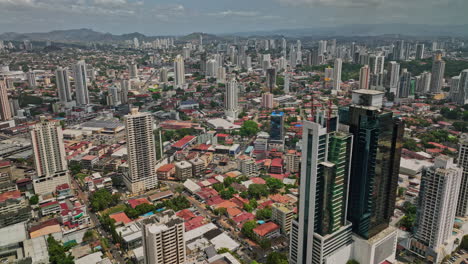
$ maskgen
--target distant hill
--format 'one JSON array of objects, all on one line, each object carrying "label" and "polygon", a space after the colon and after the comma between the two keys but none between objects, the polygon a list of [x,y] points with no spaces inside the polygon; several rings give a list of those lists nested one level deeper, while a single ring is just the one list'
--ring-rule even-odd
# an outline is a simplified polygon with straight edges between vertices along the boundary
[{"label": "distant hill", "polygon": [[[58,30],[40,33],[21,33],[9,32],[0,34],[0,40],[7,40],[20,41],[24,40],[41,41],[71,42],[118,42],[126,40],[132,40],[137,37],[141,41],[151,41],[159,37],[165,37],[163,36],[147,36],[137,32],[119,35],[115,35],[110,33],[103,33],[84,28],[82,29]],[[206,41],[221,40],[222,38],[215,35],[203,33],[192,33],[188,35],[179,37],[176,39],[179,41],[185,41],[198,40],[200,35],[201,34],[203,35],[203,40]]]},{"label": "distant hill", "polygon": [[25,40],[43,41],[72,42],[113,42],[127,40],[131,40],[136,37],[140,40],[144,40],[147,41],[155,39],[157,37],[146,36],[140,33],[132,33],[120,35],[116,35],[109,33],[103,33],[99,32],[89,29],[72,29],[70,30],[57,30],[48,32],[40,33],[20,33],[8,32],[0,35],[0,40],[14,40],[18,41]]},{"label": "distant hill", "polygon": [[[373,25],[363,24],[361,25],[343,25],[324,27],[297,29],[287,29],[268,31],[255,31],[220,34],[210,34],[198,32],[192,33],[188,35],[176,37],[176,41],[198,41],[200,34],[203,36],[203,40],[207,42],[216,41],[223,41],[230,39],[234,36],[240,36],[244,37],[251,36],[275,36],[298,37],[315,37],[313,38],[339,36],[346,37],[396,35],[402,35],[415,37],[430,36],[443,36],[468,37],[468,25],[448,25],[444,26],[438,25],[391,24],[377,24]],[[137,32],[119,35],[99,32],[89,29],[84,28],[82,29],[58,30],[40,33],[21,33],[9,32],[0,34],[0,40],[7,40],[20,41],[24,40],[41,41],[70,42],[80,43],[89,42],[120,42],[126,40],[131,40],[136,37],[141,41],[151,41],[159,37],[156,36],[147,36]]]},{"label": "distant hill", "polygon": [[249,36],[257,35],[260,36],[266,36],[281,35],[290,37],[319,36],[368,36],[391,35],[397,34],[409,36],[455,36],[464,37],[468,36],[468,25],[441,25],[395,24],[351,24],[349,25],[341,25],[326,27],[309,28],[299,29],[287,29],[268,31],[255,31],[234,33],[228,35]]}]

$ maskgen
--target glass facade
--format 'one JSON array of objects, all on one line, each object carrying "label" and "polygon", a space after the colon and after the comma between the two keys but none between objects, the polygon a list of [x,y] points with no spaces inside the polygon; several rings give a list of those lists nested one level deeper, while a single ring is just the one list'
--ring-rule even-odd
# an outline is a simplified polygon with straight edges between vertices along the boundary
[{"label": "glass facade", "polygon": [[270,129],[270,140],[281,141],[284,139],[284,113],[282,112],[272,112],[270,120],[271,124]]},{"label": "glass facade", "polygon": [[369,239],[389,226],[390,219],[393,214],[395,204],[399,169],[404,126],[402,120],[394,119],[392,112],[383,112],[377,108],[358,106],[340,109],[341,122],[349,126],[350,131],[354,136],[348,208],[348,220],[353,223],[353,231],[364,238]]}]

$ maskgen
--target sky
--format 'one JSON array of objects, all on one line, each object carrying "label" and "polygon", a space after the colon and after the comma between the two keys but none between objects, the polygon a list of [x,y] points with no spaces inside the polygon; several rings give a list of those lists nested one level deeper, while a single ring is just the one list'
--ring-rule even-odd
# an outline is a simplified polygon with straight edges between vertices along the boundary
[{"label": "sky", "polygon": [[353,24],[381,24],[396,23],[446,25],[455,25],[468,24],[468,0],[168,0],[164,1],[160,0],[0,0],[0,32],[18,32],[22,33],[37,32],[47,32],[53,30],[88,28],[101,32],[109,32],[115,34],[138,32],[149,35],[181,35],[193,32],[220,33],[228,33],[284,29],[315,28]]}]

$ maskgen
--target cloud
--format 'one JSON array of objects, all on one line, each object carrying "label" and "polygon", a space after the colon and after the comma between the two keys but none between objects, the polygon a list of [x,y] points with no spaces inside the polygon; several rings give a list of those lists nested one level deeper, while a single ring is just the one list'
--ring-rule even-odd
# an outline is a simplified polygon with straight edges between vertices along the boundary
[{"label": "cloud", "polygon": [[254,11],[241,11],[225,10],[227,11],[222,11],[214,13],[210,13],[209,15],[214,16],[225,17],[230,16],[247,17],[251,17],[258,16],[259,14],[258,12]]},{"label": "cloud", "polygon": [[94,0],[93,2],[95,5],[106,6],[106,5],[111,6],[119,6],[123,5],[128,4],[126,0]]},{"label": "cloud", "polygon": [[373,7],[381,5],[387,0],[277,0],[281,3],[294,6],[324,6],[337,7],[350,8],[354,8]]}]

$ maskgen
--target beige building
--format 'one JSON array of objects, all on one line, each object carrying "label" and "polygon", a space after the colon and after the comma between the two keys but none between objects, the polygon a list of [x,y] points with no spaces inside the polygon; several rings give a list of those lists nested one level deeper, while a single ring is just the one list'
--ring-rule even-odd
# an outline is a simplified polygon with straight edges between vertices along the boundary
[{"label": "beige building", "polygon": [[203,171],[205,167],[205,161],[200,158],[195,158],[189,161],[192,165],[192,175],[195,177],[200,177],[203,173]]},{"label": "beige building", "polygon": [[4,80],[0,80],[0,121],[7,121],[11,119],[12,117],[11,109],[10,108],[10,104],[8,100],[7,87]]},{"label": "beige building", "polygon": [[180,180],[185,180],[192,177],[192,165],[190,162],[184,161],[179,162],[175,163],[176,174],[176,178]]},{"label": "beige building", "polygon": [[242,172],[242,174],[243,174],[250,177],[258,174],[257,166],[255,160],[252,158],[248,156],[243,155],[238,157],[238,170]]},{"label": "beige building", "polygon": [[285,155],[286,171],[290,173],[296,173],[300,171],[300,156],[296,151],[292,150],[293,151],[290,151]]},{"label": "beige building", "polygon": [[143,236],[144,262],[146,264],[180,264],[185,263],[186,257],[186,253],[184,235],[184,220],[176,216],[174,212],[171,210],[153,216],[153,217],[143,220],[143,226],[142,230]]},{"label": "beige building", "polygon": [[126,131],[128,158],[129,172],[125,174],[124,181],[128,189],[133,193],[137,193],[157,187],[156,158],[155,142],[153,132],[153,119],[150,113],[145,113],[139,112],[137,108],[132,108],[130,114],[125,116]]},{"label": "beige building", "polygon": [[294,210],[293,212],[293,207],[288,207],[282,204],[277,203],[272,205],[272,221],[273,221],[279,225],[280,225],[282,233],[287,234],[290,232],[291,228],[292,221],[295,215]]},{"label": "beige building", "polygon": [[33,179],[33,185],[36,194],[41,194],[54,192],[57,186],[65,183],[70,184],[70,178],[68,173],[68,169],[62,131],[59,122],[48,120],[43,116],[41,116],[40,122],[34,125],[31,131],[31,137],[36,171],[36,175]]}]

